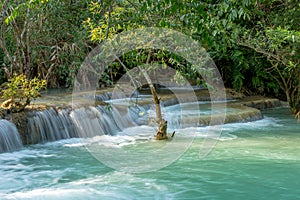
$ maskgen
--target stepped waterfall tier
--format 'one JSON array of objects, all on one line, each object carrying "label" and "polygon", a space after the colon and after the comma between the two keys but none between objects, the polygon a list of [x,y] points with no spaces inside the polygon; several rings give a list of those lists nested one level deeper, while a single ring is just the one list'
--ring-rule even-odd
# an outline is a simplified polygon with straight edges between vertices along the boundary
[{"label": "stepped waterfall tier", "polygon": [[60,111],[57,111],[52,108],[32,113],[32,116],[28,118],[28,139],[30,143],[36,143],[61,140],[61,139],[65,139],[77,136],[75,127],[69,116],[69,110],[65,109]]},{"label": "stepped waterfall tier", "polygon": [[[116,135],[128,127],[148,125],[155,126],[153,122],[155,113],[148,96],[144,95],[134,98],[134,104],[131,99],[121,98],[113,100],[108,92],[104,96],[95,96],[102,101],[105,100],[102,105],[92,106],[77,106],[73,108],[67,105],[58,107],[54,105],[35,108],[24,112],[15,114],[11,116],[0,115],[0,119],[3,118],[11,117],[12,122],[5,120],[1,120],[0,130],[1,136],[0,146],[1,152],[13,151],[19,149],[22,144],[33,144],[51,142],[65,139],[76,138],[88,138],[105,135]],[[163,112],[164,116],[169,122],[169,128],[173,130],[182,128],[210,126],[213,118],[215,122],[222,121],[223,114],[227,114],[224,123],[244,122],[258,120],[262,118],[261,112],[257,109],[251,107],[267,108],[272,106],[279,107],[281,102],[272,99],[242,102],[236,101],[220,102],[218,105],[227,104],[227,109],[223,108],[212,110],[210,101],[206,101],[188,102],[179,104],[172,95],[168,95],[162,99]],[[153,134],[148,135],[153,137]]]},{"label": "stepped waterfall tier", "polygon": [[28,126],[27,143],[42,143],[77,137],[85,138],[97,136],[102,135],[112,135],[117,132],[133,124],[128,116],[120,113],[119,109],[113,106],[108,108],[101,106],[95,107],[84,107],[73,109],[68,108],[57,110],[53,108],[47,109],[40,111],[30,113],[28,119]]},{"label": "stepped waterfall tier", "polygon": [[84,138],[97,136],[102,135],[113,135],[117,132],[122,130],[134,124],[133,123],[127,114],[123,114],[123,116],[117,108],[112,106],[108,108],[101,106],[96,107],[82,108],[76,109],[71,112],[70,116],[77,130],[79,137]]},{"label": "stepped waterfall tier", "polygon": [[0,119],[0,153],[7,152],[12,152],[21,149],[23,146],[20,136],[15,125],[9,121],[2,119]]}]

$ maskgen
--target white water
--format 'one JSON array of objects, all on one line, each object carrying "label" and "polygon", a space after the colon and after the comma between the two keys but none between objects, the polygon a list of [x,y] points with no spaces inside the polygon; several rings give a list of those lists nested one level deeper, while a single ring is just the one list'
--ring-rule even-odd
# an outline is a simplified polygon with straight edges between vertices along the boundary
[{"label": "white water", "polygon": [[[24,147],[21,151],[0,154],[0,199],[28,199],[32,200],[39,199],[121,199],[215,199],[219,200],[228,199],[265,199],[269,200],[298,199],[300,194],[298,186],[300,175],[300,127],[288,113],[288,110],[280,109],[266,112],[265,119],[253,122],[228,124],[224,125],[222,134],[212,152],[205,158],[200,160],[198,156],[200,144],[206,138],[209,127],[193,127],[177,130],[176,136],[179,143],[187,138],[195,136],[195,140],[186,152],[175,162],[155,172],[138,174],[125,173],[110,169],[97,160],[85,147],[92,145],[97,145],[104,148],[130,150],[138,152],[148,152],[151,158],[145,161],[152,165],[157,158],[156,148],[160,148],[167,143],[154,141],[152,136],[154,127],[148,126],[129,127],[112,135],[99,135],[89,138],[75,138]],[[107,156],[107,160],[113,159]],[[140,156],[140,160],[146,159]]]},{"label": "white water", "polygon": [[122,115],[118,109],[114,107],[107,108],[99,106],[97,107],[93,107],[76,109],[70,113],[70,117],[78,131],[79,137],[83,138],[87,138],[96,136],[107,135],[113,135],[117,132],[122,130],[127,127],[134,125],[127,113]]},{"label": "white water", "polygon": [[192,127],[179,130],[177,136],[179,140],[196,135],[194,142],[186,153],[175,162],[161,170],[155,172],[140,174],[132,174],[116,171],[107,167],[93,157],[85,147],[91,145],[120,149],[130,149],[141,152],[148,151],[153,159],[148,161],[150,165],[158,157],[155,153],[155,148],[165,144],[156,142],[150,136],[154,128],[149,126],[129,127],[114,135],[104,135],[81,139],[75,138],[24,147],[21,151],[10,153],[4,153],[0,155],[0,199],[28,199],[32,200],[39,199],[128,199],[248,199],[268,199],[272,200],[287,199],[297,199],[299,195],[298,184],[300,176],[300,129],[293,119],[286,114],[281,117],[277,117],[288,112],[281,110],[270,111],[264,119],[254,122],[229,124],[223,125],[223,132],[212,152],[204,160],[199,160],[198,155],[200,144],[208,135],[206,134],[209,127]]},{"label": "white water", "polygon": [[5,152],[10,152],[18,150],[22,148],[23,146],[20,136],[14,124],[6,120],[2,119],[0,119],[0,153]]},{"label": "white water", "polygon": [[70,109],[64,109],[58,111],[52,108],[47,110],[39,111],[31,114],[28,120],[28,129],[30,134],[28,138],[29,142],[34,143],[43,143],[51,141],[55,141],[65,139],[76,137],[83,137],[81,138],[92,137],[107,134],[114,134],[119,131],[129,126],[135,125],[130,117],[127,113],[125,115],[121,113],[118,109],[113,106],[109,108],[99,106],[95,107],[90,107],[86,108],[84,107],[72,110]]},{"label": "white water", "polygon": [[31,138],[28,139],[33,141],[35,137],[37,141],[42,143],[50,141],[56,141],[58,140],[70,138],[77,135],[75,131],[73,123],[70,120],[68,116],[68,110],[57,111],[53,109],[49,109],[47,110],[39,111],[34,113],[33,116],[28,118],[28,131],[30,134]]}]

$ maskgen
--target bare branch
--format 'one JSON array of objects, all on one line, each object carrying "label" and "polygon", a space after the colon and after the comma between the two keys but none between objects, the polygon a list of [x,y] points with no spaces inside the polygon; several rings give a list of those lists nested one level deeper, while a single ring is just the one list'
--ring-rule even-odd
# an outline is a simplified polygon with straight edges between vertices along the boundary
[{"label": "bare branch", "polygon": [[115,54],[115,57],[125,70],[127,75],[128,75],[131,80],[131,81],[135,88],[138,88],[138,86],[135,80],[132,76],[130,72],[130,71],[126,66],[119,58],[119,56],[118,58]]}]

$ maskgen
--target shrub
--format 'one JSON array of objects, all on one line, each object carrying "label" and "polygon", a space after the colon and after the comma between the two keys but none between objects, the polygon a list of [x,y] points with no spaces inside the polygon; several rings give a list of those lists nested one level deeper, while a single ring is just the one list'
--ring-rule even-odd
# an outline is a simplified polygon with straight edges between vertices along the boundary
[{"label": "shrub", "polygon": [[3,108],[8,109],[12,111],[13,112],[18,112],[22,110],[34,99],[41,96],[39,92],[43,89],[46,89],[46,81],[44,80],[40,80],[36,78],[30,80],[26,78],[27,77],[23,74],[19,75],[14,74],[8,81],[2,85],[3,89],[2,94],[2,98],[7,100],[1,104],[2,109]]}]

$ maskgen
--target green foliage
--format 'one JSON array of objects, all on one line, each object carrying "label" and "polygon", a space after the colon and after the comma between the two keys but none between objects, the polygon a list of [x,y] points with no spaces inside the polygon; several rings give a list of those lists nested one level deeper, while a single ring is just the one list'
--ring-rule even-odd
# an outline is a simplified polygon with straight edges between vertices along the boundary
[{"label": "green foliage", "polygon": [[12,9],[10,13],[6,18],[5,20],[4,20],[7,25],[11,23],[16,20],[17,17],[23,13],[27,11],[24,10],[29,9],[33,9],[49,1],[47,0],[29,0],[31,1],[25,0],[27,1],[22,1],[15,5],[13,1],[13,4],[11,4],[15,7]]},{"label": "green foliage", "polygon": [[85,57],[91,48],[87,42],[87,33],[83,28],[82,24],[83,20],[87,18],[87,0],[83,1],[52,1],[47,4],[44,9],[47,14],[44,14],[46,19],[42,25],[41,29],[38,30],[38,34],[42,36],[43,47],[37,46],[37,50],[42,57],[42,62],[37,62],[37,68],[41,70],[40,74],[44,74],[44,79],[46,79],[50,87],[72,87],[74,78]]},{"label": "green foliage", "polygon": [[4,99],[8,99],[8,100],[2,103],[1,107],[10,109],[14,111],[18,111],[22,110],[28,105],[29,105],[32,100],[38,98],[36,97],[40,97],[40,92],[42,89],[46,89],[46,81],[35,78],[28,80],[24,74],[18,75],[14,75],[8,81],[7,83],[3,84],[2,98]]},{"label": "green foliage", "polygon": [[[251,9],[254,3],[249,0],[237,1],[239,0],[223,1],[217,3],[210,1],[188,1],[174,0],[152,1],[121,1],[113,0],[111,1],[91,1],[90,8],[91,15],[85,22],[85,26],[89,32],[92,41],[101,42],[112,37],[116,34],[123,31],[140,27],[151,26],[175,29],[188,35],[201,42],[205,48],[209,50],[214,58],[220,59],[224,58],[230,60],[228,52],[236,45],[236,39],[239,34],[239,23],[247,23],[250,19],[251,13]],[[185,61],[179,59],[177,63],[180,68],[187,67]]]},{"label": "green foliage", "polygon": [[[190,0],[162,0],[158,1],[130,0],[116,0],[98,1],[94,0],[74,1],[13,0],[0,2],[1,13],[0,18],[1,27],[0,32],[0,61],[1,65],[0,74],[0,82],[5,80],[4,74],[25,74],[27,78],[38,77],[45,79],[50,87],[71,86],[73,79],[86,55],[94,46],[107,40],[124,31],[145,27],[161,27],[176,30],[190,36],[199,41],[214,59],[222,74],[226,86],[234,88],[241,91],[250,90],[263,95],[268,94],[277,95],[284,93],[295,113],[300,110],[300,66],[300,5],[298,0],[281,1],[275,0],[222,0],[218,1],[206,0],[202,1]],[[170,66],[193,83],[204,84],[200,76],[187,61],[180,57],[164,50],[153,50],[151,54],[151,62],[165,66]],[[122,55],[121,60],[129,69],[144,63],[147,58],[148,50],[136,50]],[[100,81],[106,85],[110,85],[126,71],[118,61],[107,67]]]},{"label": "green foliage", "polygon": [[[112,1],[91,1],[90,6],[90,16],[85,22],[85,28],[89,31],[91,40],[100,43],[123,31],[140,27],[151,26],[169,28],[177,30],[191,36],[195,39],[200,41],[214,59],[222,73],[225,84],[238,90],[249,89],[261,94],[279,94],[280,90],[285,92],[287,99],[292,107],[298,106],[300,88],[299,79],[300,48],[299,43],[299,28],[300,6],[298,1],[294,0],[287,1],[269,0],[258,1],[254,0],[206,1],[182,1],[177,0],[145,1],[136,0],[126,1],[110,0]],[[152,61],[170,66],[196,82],[200,82],[198,73],[194,75],[193,69],[184,60],[166,52],[153,52]],[[122,60],[130,67],[135,67],[140,61],[136,60],[137,56],[145,57],[141,51],[134,51],[127,55],[123,55]],[[115,74],[121,67],[111,68],[110,74]]]},{"label": "green foliage", "polygon": [[263,91],[272,90],[278,93],[279,90],[284,93],[293,113],[296,113],[300,111],[300,38],[299,20],[294,19],[299,19],[300,5],[298,1],[279,1],[273,0],[259,2],[254,8],[254,13],[258,13],[253,18],[252,27],[242,27],[239,41],[239,45],[247,48],[253,52],[248,58],[256,61],[256,75],[252,79],[253,85],[262,85],[262,82],[267,82]]},{"label": "green foliage", "polygon": [[47,81],[49,87],[68,87],[72,86],[73,79],[90,48],[91,48],[87,42],[87,35],[82,26],[82,21],[87,18],[87,0],[83,1],[59,1],[37,0],[33,1],[21,0],[14,0],[10,1],[6,1],[2,4],[0,3],[1,10],[3,10],[0,20],[1,27],[0,32],[0,46],[5,54],[4,61],[4,66],[10,74],[16,73],[19,74],[25,74],[27,78],[34,77],[38,77]]}]

